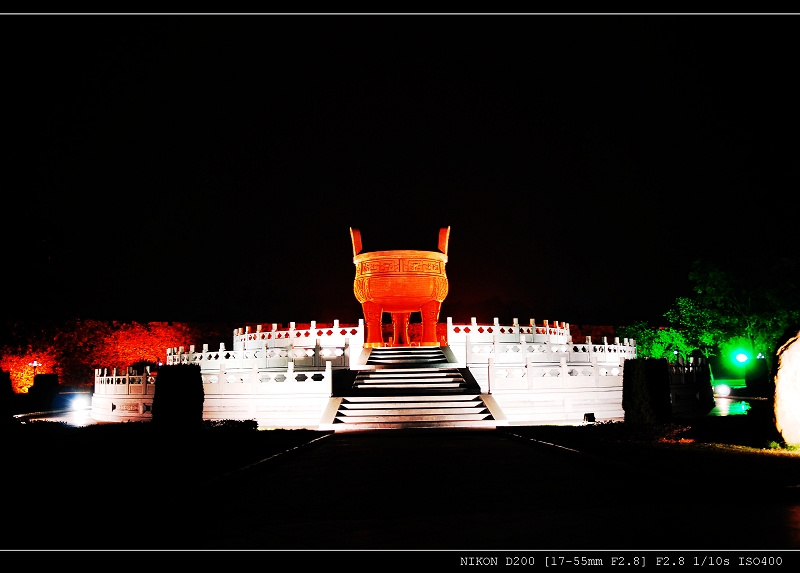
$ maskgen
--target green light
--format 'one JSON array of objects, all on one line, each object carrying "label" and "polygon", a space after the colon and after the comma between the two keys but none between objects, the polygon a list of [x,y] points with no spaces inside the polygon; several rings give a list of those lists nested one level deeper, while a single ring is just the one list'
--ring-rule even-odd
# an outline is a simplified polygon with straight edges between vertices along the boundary
[{"label": "green light", "polygon": [[738,362],[743,363],[747,361],[748,360],[748,356],[744,353],[741,352],[737,354],[736,353],[735,358]]}]

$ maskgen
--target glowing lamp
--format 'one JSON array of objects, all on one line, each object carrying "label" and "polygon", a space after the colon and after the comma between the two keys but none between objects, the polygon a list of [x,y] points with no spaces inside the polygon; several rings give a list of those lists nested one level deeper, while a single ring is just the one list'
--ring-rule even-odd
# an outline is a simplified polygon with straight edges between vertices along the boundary
[{"label": "glowing lamp", "polygon": [[726,397],[730,395],[731,389],[730,387],[724,384],[718,384],[714,389],[714,393],[719,396]]},{"label": "glowing lamp", "polygon": [[748,356],[744,353],[740,352],[735,355],[735,359],[740,363],[744,363],[748,360]]},{"label": "glowing lamp", "polygon": [[44,364],[37,362],[39,361],[35,359],[31,362],[27,364],[33,368],[34,378],[36,375],[36,369]]}]

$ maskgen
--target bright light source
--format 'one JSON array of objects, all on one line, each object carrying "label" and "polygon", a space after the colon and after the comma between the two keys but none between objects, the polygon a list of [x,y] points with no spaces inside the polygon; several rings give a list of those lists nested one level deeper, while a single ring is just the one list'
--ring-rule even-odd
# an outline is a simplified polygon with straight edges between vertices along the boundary
[{"label": "bright light source", "polygon": [[798,384],[800,369],[800,344],[796,343],[799,337],[795,337],[777,350],[778,365],[777,369],[775,397],[775,414],[776,426],[787,444],[800,444],[800,396],[800,388]]},{"label": "bright light source", "polygon": [[748,356],[744,353],[739,352],[741,353],[735,354],[735,358],[738,362],[743,363],[747,361],[748,360]]},{"label": "bright light source", "polygon": [[714,389],[714,393],[717,395],[725,397],[730,395],[731,389],[730,387],[724,384],[718,384]]},{"label": "bright light source", "polygon": [[88,396],[78,396],[73,399],[71,403],[71,409],[85,409],[90,407],[90,401]]}]

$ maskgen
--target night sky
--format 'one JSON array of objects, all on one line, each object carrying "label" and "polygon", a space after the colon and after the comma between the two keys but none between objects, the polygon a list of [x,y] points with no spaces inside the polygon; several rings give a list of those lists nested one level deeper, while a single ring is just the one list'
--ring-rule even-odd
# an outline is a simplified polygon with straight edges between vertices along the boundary
[{"label": "night sky", "polygon": [[701,256],[736,260],[755,269],[766,252],[796,254],[798,214],[798,53],[796,16],[5,16],[0,18],[4,112],[2,239],[4,258],[2,319],[85,318],[146,321],[355,322],[362,315],[352,290],[354,271],[349,226],[361,228],[365,251],[403,248],[435,250],[440,226],[451,226],[448,273],[450,288],[440,319],[560,320],[577,324],[622,325],[641,318],[658,321],[676,297],[690,293],[690,262]]}]

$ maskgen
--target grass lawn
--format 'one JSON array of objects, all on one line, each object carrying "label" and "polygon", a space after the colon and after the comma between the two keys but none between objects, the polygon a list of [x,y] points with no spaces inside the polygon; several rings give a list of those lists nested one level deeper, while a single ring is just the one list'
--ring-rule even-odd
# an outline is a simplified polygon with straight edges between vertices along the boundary
[{"label": "grass lawn", "polygon": [[678,480],[694,479],[720,492],[743,494],[768,492],[785,496],[800,496],[800,451],[785,445],[775,427],[771,414],[771,403],[757,404],[746,416],[711,416],[681,419],[662,425],[638,427],[623,423],[601,423],[584,426],[538,426],[510,427],[506,431],[521,437],[571,448],[583,453],[649,469],[662,475],[672,474]]}]

